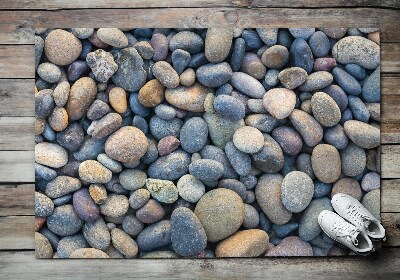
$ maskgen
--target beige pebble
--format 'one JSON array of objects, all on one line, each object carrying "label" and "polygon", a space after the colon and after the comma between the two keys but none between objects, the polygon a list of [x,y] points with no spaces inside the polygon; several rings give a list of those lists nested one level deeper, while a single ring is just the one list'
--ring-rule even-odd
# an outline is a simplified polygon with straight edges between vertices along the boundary
[{"label": "beige pebble", "polygon": [[127,110],[127,96],[126,92],[123,88],[119,87],[115,87],[109,91],[109,101],[113,109],[117,112],[122,114],[123,113]]}]

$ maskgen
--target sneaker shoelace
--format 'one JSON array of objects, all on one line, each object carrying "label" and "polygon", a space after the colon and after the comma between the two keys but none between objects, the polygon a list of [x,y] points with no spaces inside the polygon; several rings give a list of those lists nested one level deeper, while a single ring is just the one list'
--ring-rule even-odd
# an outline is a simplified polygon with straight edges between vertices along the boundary
[{"label": "sneaker shoelace", "polygon": [[348,205],[347,210],[348,214],[354,217],[355,220],[359,222],[360,226],[365,227],[365,228],[369,233],[374,234],[374,232],[369,231],[369,229],[368,228],[371,222],[370,218],[364,214],[363,215],[360,208],[355,205]]},{"label": "sneaker shoelace", "polygon": [[340,222],[336,222],[333,226],[332,230],[336,235],[338,237],[343,237],[351,241],[354,246],[358,246],[358,242],[357,237],[360,232],[349,224],[345,224]]}]

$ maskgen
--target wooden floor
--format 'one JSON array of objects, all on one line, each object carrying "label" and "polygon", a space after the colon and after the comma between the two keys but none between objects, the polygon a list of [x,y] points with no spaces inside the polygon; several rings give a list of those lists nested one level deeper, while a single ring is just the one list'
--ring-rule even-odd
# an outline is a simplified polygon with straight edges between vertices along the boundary
[{"label": "wooden floor", "polygon": [[[0,0],[0,279],[108,279],[112,278],[159,279],[297,279],[301,278],[316,279],[353,279],[357,278],[390,279],[400,275],[400,33],[400,0],[361,0],[357,1],[337,0],[313,0],[303,1],[281,0],[222,0],[213,2],[206,0],[118,0],[114,1],[108,0]],[[322,258],[283,258],[210,260],[38,260],[34,258],[34,114],[34,27],[172,27],[206,27],[217,26],[258,27],[381,27],[382,101],[382,160],[381,210],[383,223],[387,230],[388,239],[380,253],[366,258],[358,257]]]}]

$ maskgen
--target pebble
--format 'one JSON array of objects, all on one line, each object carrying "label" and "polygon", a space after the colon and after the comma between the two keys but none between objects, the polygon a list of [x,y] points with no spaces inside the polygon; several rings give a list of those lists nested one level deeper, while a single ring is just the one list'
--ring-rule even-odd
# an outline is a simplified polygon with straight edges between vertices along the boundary
[{"label": "pebble", "polygon": [[84,222],[81,220],[74,210],[72,204],[64,204],[66,205],[59,206],[54,208],[54,211],[51,215],[47,217],[47,226],[49,230],[56,234],[60,236],[67,236],[72,235],[78,232],[82,227]]},{"label": "pebble", "polygon": [[172,53],[171,58],[173,67],[179,76],[181,74],[188,65],[190,63],[191,57],[190,53],[186,51],[179,49],[177,49]]},{"label": "pebble", "polygon": [[203,116],[203,118],[206,122],[208,127],[209,135],[213,144],[220,148],[224,148],[227,143],[232,140],[234,132],[240,127],[244,126],[244,122],[242,120],[236,121],[232,121],[228,119],[222,117],[217,114],[211,113],[206,112]]},{"label": "pebble", "polygon": [[228,95],[222,94],[223,95],[218,95],[214,100],[213,105],[215,112],[225,118],[227,118],[233,121],[238,121],[244,118],[245,116],[245,106],[236,98]]},{"label": "pebble", "polygon": [[92,247],[97,249],[104,250],[109,246],[111,239],[110,233],[108,228],[106,224],[103,219],[102,217],[94,222],[86,222],[84,226],[83,227],[82,231],[85,238],[90,245]]},{"label": "pebble", "polygon": [[100,250],[92,248],[81,248],[72,252],[69,258],[74,259],[98,259],[109,258],[109,256],[104,252]]},{"label": "pebble", "polygon": [[73,251],[83,248],[87,248],[89,245],[86,240],[82,234],[75,234],[77,235],[67,236],[62,238],[59,242],[57,248],[57,254],[58,258],[69,258]]},{"label": "pebble", "polygon": [[155,78],[163,85],[167,88],[171,89],[176,88],[179,84],[179,76],[177,72],[175,70],[168,62],[162,61],[158,61],[153,65],[152,72]]},{"label": "pebble", "polygon": [[339,153],[335,147],[331,145],[325,144],[318,144],[313,150],[311,158],[312,168],[316,177],[323,183],[332,183],[336,181],[340,177],[341,173],[341,158]]},{"label": "pebble", "polygon": [[230,83],[234,88],[243,93],[251,97],[256,98],[262,98],[265,92],[265,90],[261,83],[257,80],[251,76],[245,73],[241,72],[234,72],[231,78]]},{"label": "pebble", "polygon": [[89,187],[89,193],[91,197],[96,204],[102,204],[107,198],[107,192],[106,188],[102,185],[98,184],[91,184]]},{"label": "pebble", "polygon": [[54,170],[45,166],[35,163],[35,176],[39,177],[45,180],[50,180],[54,179],[57,175],[57,172]]},{"label": "pebble", "polygon": [[35,191],[35,216],[44,217],[46,217],[52,214],[54,209],[54,204],[52,200],[47,196],[39,192]]},{"label": "pebble", "polygon": [[117,87],[115,87],[111,89],[109,93],[109,102],[113,109],[118,113],[122,114],[126,112],[127,108],[127,96],[126,92],[123,88]]},{"label": "pebble", "polygon": [[80,146],[78,151],[73,154],[75,158],[76,159],[80,161],[88,160],[89,159],[94,159],[96,158],[98,154],[104,152],[104,144],[106,139],[105,138],[101,139],[97,139],[89,137],[86,137],[84,141],[81,146]]},{"label": "pebble", "polygon": [[205,231],[200,221],[197,217],[192,211],[187,208],[183,207],[179,207],[172,212],[171,219],[171,237],[172,247],[176,253],[182,256],[193,256],[201,252],[206,248],[207,244],[207,236]]},{"label": "pebble", "polygon": [[154,50],[152,46],[149,42],[145,41],[141,41],[134,44],[134,48],[138,51],[139,54],[143,59],[148,60],[152,58],[154,54]]},{"label": "pebble", "polygon": [[379,220],[381,220],[381,194],[379,189],[377,189],[369,192],[363,197],[362,202],[363,206],[375,217]]},{"label": "pebble", "polygon": [[35,35],[35,68],[36,70],[40,62],[41,57],[43,52],[44,46],[44,40],[39,36]]},{"label": "pebble", "polygon": [[344,123],[344,128],[345,132],[350,139],[357,145],[365,149],[370,149],[378,147],[380,144],[380,130],[377,128],[365,123],[355,120],[349,120]]},{"label": "pebble", "polygon": [[352,143],[350,143],[346,148],[341,151],[342,170],[343,174],[348,175],[346,176],[354,177],[362,173],[364,170],[366,166],[367,159],[366,154],[364,149]]},{"label": "pebble", "polygon": [[181,119],[175,118],[171,120],[164,120],[155,116],[150,119],[149,127],[152,134],[157,140],[160,140],[165,137],[169,136],[173,136],[177,137],[178,136],[183,125],[183,123]]},{"label": "pebble", "polygon": [[337,66],[336,61],[334,58],[324,57],[320,58],[316,58],[314,61],[314,70],[317,71],[326,71],[330,72],[331,70]]},{"label": "pebble", "polygon": [[213,93],[213,91],[206,87],[198,83],[196,83],[189,87],[179,86],[173,89],[167,89],[165,92],[165,97],[168,102],[172,105],[180,109],[192,112],[204,112],[204,103],[207,93]]},{"label": "pebble", "polygon": [[237,38],[234,43],[232,51],[231,59],[230,64],[233,72],[234,71],[235,72],[239,70],[243,61],[245,53],[246,44],[243,38]]},{"label": "pebble", "polygon": [[256,28],[256,30],[260,38],[268,47],[272,46],[276,44],[278,39],[278,28]]},{"label": "pebble", "polygon": [[360,186],[358,182],[353,178],[346,177],[340,179],[336,182],[335,183],[332,189],[331,196],[332,198],[335,194],[342,193],[349,195],[358,200],[361,200],[362,195],[362,191]]},{"label": "pebble", "polygon": [[128,39],[120,29],[116,28],[99,28],[97,31],[97,36],[100,40],[108,45],[119,48],[123,48],[128,46]]},{"label": "pebble", "polygon": [[77,37],[77,38],[82,39],[86,39],[90,37],[93,34],[94,30],[93,28],[71,28],[71,33]]},{"label": "pebble", "polygon": [[112,176],[112,172],[97,161],[93,160],[86,160],[79,165],[79,176],[83,182],[96,184],[97,183],[106,183],[110,181]]},{"label": "pebble", "polygon": [[233,28],[208,28],[205,41],[205,55],[208,61],[214,63],[218,63],[223,61],[228,55],[231,48],[233,35]]},{"label": "pebble", "polygon": [[171,233],[172,235],[171,222],[168,220],[164,220],[150,225],[143,230],[138,236],[136,240],[139,248],[141,252],[143,251],[145,252],[152,251],[167,245],[171,243]]},{"label": "pebble", "polygon": [[114,218],[123,216],[128,210],[129,206],[128,198],[124,195],[114,194],[110,194],[104,202],[100,206],[100,211],[103,215]]},{"label": "pebble", "polygon": [[36,162],[43,165],[55,168],[59,168],[67,164],[68,160],[68,154],[66,150],[62,147],[56,144],[43,142],[44,143],[39,143],[35,145],[35,162]]},{"label": "pebble", "polygon": [[241,198],[234,192],[230,190],[221,188],[210,191],[204,194],[197,204],[194,213],[198,218],[203,226],[209,242],[215,242],[226,238],[238,230],[243,222],[244,218],[244,205]]},{"label": "pebble", "polygon": [[190,174],[197,178],[201,180],[218,180],[223,174],[224,170],[223,165],[219,162],[214,160],[208,159],[200,159],[193,162],[189,165],[189,170]]},{"label": "pebble", "polygon": [[190,53],[191,54],[197,53],[204,49],[204,42],[202,38],[197,34],[193,32],[189,31],[183,31],[177,33],[170,39],[169,46],[171,52],[175,51],[177,49],[181,49],[186,51]]},{"label": "pebble", "polygon": [[99,162],[104,166],[110,170],[114,173],[118,173],[122,171],[122,166],[119,162],[112,159],[105,154],[103,153],[98,155],[97,160]]},{"label": "pebble", "polygon": [[97,81],[105,83],[109,80],[118,69],[118,65],[115,62],[113,57],[110,53],[100,49],[96,50],[87,54],[86,59],[87,64],[91,69]]},{"label": "pebble", "polygon": [[173,136],[167,136],[159,140],[159,142],[157,148],[160,156],[168,155],[179,147],[180,143],[179,139]]},{"label": "pebble", "polygon": [[59,131],[63,131],[68,125],[68,115],[66,110],[62,107],[56,107],[48,118],[49,124],[53,130],[59,132]]},{"label": "pebble", "polygon": [[258,35],[257,31],[246,29],[242,31],[242,37],[246,43],[247,46],[252,49],[256,49],[260,48],[263,44],[263,43]]},{"label": "pebble", "polygon": [[78,215],[81,219],[87,222],[93,222],[100,218],[100,213],[99,208],[91,197],[89,193],[88,189],[84,188],[77,191],[73,194],[73,205],[74,209]]},{"label": "pebble", "polygon": [[[246,229],[250,229],[258,227],[259,223],[259,215],[256,209],[252,206],[248,204],[244,204],[245,208],[244,209],[244,220],[242,226],[246,228]],[[246,191],[246,196],[247,198],[248,194]],[[250,193],[254,194],[253,192]]]},{"label": "pebble", "polygon": [[345,111],[348,105],[348,98],[346,94],[339,86],[335,85],[330,85],[321,91],[329,95],[336,103],[339,107],[340,111],[343,112]]},{"label": "pebble", "polygon": [[310,36],[309,41],[309,45],[315,57],[324,57],[329,54],[330,48],[330,42],[327,36],[324,32],[320,31],[317,31]]},{"label": "pebble", "polygon": [[293,125],[295,129],[299,132],[303,139],[306,145],[311,147],[315,146],[322,140],[323,136],[323,129],[319,123],[310,115],[300,110],[294,109],[290,115],[289,118]]},{"label": "pebble", "polygon": [[43,235],[41,233],[35,232],[35,257],[39,259],[44,259],[53,258],[53,249],[48,239]]},{"label": "pebble", "polygon": [[186,200],[187,201],[193,203],[197,203],[202,196],[204,195],[205,191],[205,187],[203,183],[198,179],[192,175],[188,174],[186,174],[179,179],[177,183],[177,187],[179,194],[179,196]]},{"label": "pebble", "polygon": [[314,185],[312,180],[306,173],[298,171],[293,171],[286,175],[282,181],[281,192],[281,197],[283,205],[291,212],[296,213],[303,211],[309,204],[311,202],[314,191]]},{"label": "pebble", "polygon": [[168,54],[168,40],[166,36],[160,33],[154,33],[152,37],[150,43],[154,50],[153,59],[155,62],[165,60]]},{"label": "pebble", "polygon": [[318,220],[318,215],[324,210],[334,211],[329,198],[323,197],[324,198],[319,198],[312,200],[309,206],[305,210],[300,220],[299,227],[299,237],[303,240],[310,241],[317,237],[322,231],[319,225]]},{"label": "pebble", "polygon": [[246,188],[243,183],[237,180],[233,179],[223,179],[218,182],[218,187],[220,188],[224,188],[229,189],[235,192],[240,196],[243,201],[245,200],[247,195],[246,190]]},{"label": "pebble", "polygon": [[292,66],[297,67],[303,68],[307,73],[311,73],[314,63],[313,55],[311,50],[310,47],[305,40],[299,37],[294,40],[291,46],[289,51],[289,55],[290,61]]},{"label": "pebble", "polygon": [[267,91],[263,97],[263,104],[266,109],[271,115],[277,119],[283,119],[289,116],[295,107],[296,103],[296,95],[292,90],[283,88],[274,88]]},{"label": "pebble", "polygon": [[160,203],[153,199],[149,199],[144,206],[137,210],[136,215],[137,218],[143,223],[151,224],[161,220],[165,215],[165,211]]},{"label": "pebble", "polygon": [[46,62],[38,65],[37,72],[40,77],[47,82],[51,83],[55,83],[59,81],[61,77],[61,71],[59,67],[54,64]]},{"label": "pebble", "polygon": [[318,92],[313,95],[311,100],[312,112],[315,119],[322,125],[326,127],[330,127],[334,126],[339,123],[341,118],[341,114],[340,109],[336,102],[327,94],[323,92]]},{"label": "pebble", "polygon": [[49,89],[45,89],[35,93],[35,114],[36,118],[45,118],[51,114],[54,108],[54,101],[52,95],[53,91]]},{"label": "pebble", "polygon": [[225,146],[225,154],[233,168],[239,175],[244,176],[250,173],[251,169],[251,157],[247,154],[241,151],[237,148],[236,147],[233,142],[228,142]]},{"label": "pebble", "polygon": [[180,132],[180,137],[181,145],[184,150],[189,153],[194,153],[200,151],[205,145],[207,141],[208,135],[208,128],[207,124],[205,120],[199,117],[193,117],[185,122]]},{"label": "pebble", "polygon": [[89,72],[89,68],[86,62],[81,60],[77,60],[68,66],[67,72],[67,76],[68,80],[73,81],[75,81],[82,77]]},{"label": "pebble", "polygon": [[347,33],[347,28],[320,28],[318,29],[325,33],[328,37],[335,39],[341,39],[344,35],[345,37],[346,31]]},{"label": "pebble", "polygon": [[114,113],[110,113],[98,120],[93,121],[89,127],[88,126],[87,133],[90,135],[94,138],[100,139],[105,137],[109,135],[115,131],[121,126],[122,122],[122,118],[120,114]]},{"label": "pebble", "polygon": [[266,73],[264,80],[264,81],[267,85],[272,87],[275,86],[280,82],[278,77],[280,72],[276,69],[269,69]]},{"label": "pebble", "polygon": [[370,172],[366,174],[365,174],[361,182],[361,186],[364,191],[369,192],[378,189],[380,189],[380,177],[379,173],[374,172]]},{"label": "pebble", "polygon": [[365,101],[370,102],[380,102],[380,96],[381,98],[380,91],[380,67],[378,67],[374,72],[367,77],[363,84],[362,89],[362,96]]},{"label": "pebble", "polygon": [[178,190],[174,183],[172,181],[155,179],[148,178],[146,181],[146,187],[149,191],[151,194],[151,196],[161,203],[168,203],[166,204],[174,203],[178,198]]},{"label": "pebble", "polygon": [[175,118],[177,113],[175,109],[172,107],[164,104],[160,104],[155,107],[155,114],[160,118],[164,120],[171,120]]},{"label": "pebble", "polygon": [[215,160],[221,163],[224,167],[224,172],[222,178],[237,178],[238,175],[232,166],[228,159],[227,155],[225,153],[222,149],[215,146],[210,145],[206,145],[200,152],[201,158],[206,159],[210,159]]},{"label": "pebble", "polygon": [[134,191],[129,198],[129,203],[131,207],[131,208],[135,209],[135,210],[140,208],[145,205],[150,198],[150,192],[146,189],[139,189],[135,191]]},{"label": "pebble", "polygon": [[279,71],[278,78],[280,82],[281,82],[283,86],[290,90],[298,87],[303,84],[306,80],[308,75],[306,71],[302,68],[298,67],[291,67],[285,69],[280,72]]},{"label": "pebble", "polygon": [[207,87],[218,87],[228,82],[231,78],[233,74],[232,70],[230,66],[227,62],[223,62],[214,64],[212,63],[201,66],[196,70],[196,77],[201,84]]},{"label": "pebble", "polygon": [[261,60],[264,65],[268,68],[275,69],[279,69],[283,67],[288,64],[289,60],[289,53],[288,49],[284,46],[278,45],[274,45],[267,49],[262,55]]},{"label": "pebble", "polygon": [[62,81],[57,85],[52,94],[53,94],[53,98],[56,105],[56,106],[61,107],[62,107],[67,103],[69,95],[70,89],[70,84],[66,81]]},{"label": "pebble", "polygon": [[324,88],[328,86],[332,83],[333,79],[333,77],[331,73],[324,71],[320,71],[310,74],[306,79],[306,80],[299,88],[300,91],[309,92],[313,92]]},{"label": "pebble", "polygon": [[143,67],[143,60],[137,51],[134,47],[128,47],[130,48],[125,48],[118,52],[114,57],[115,61],[118,66],[117,72],[112,76],[112,80],[116,86],[121,87],[127,91],[136,91],[140,90],[145,83],[147,74]]},{"label": "pebble", "polygon": [[262,149],[257,153],[251,155],[252,160],[255,167],[264,172],[270,173],[274,173],[278,172],[283,168],[284,162],[284,157],[283,152],[278,143],[268,134],[264,134],[264,145]]},{"label": "pebble", "polygon": [[263,79],[265,76],[266,72],[266,68],[260,59],[255,53],[247,52],[244,56],[240,69],[240,71],[248,74],[253,77],[257,79]]},{"label": "pebble", "polygon": [[233,142],[236,148],[240,150],[242,152],[250,154],[259,152],[262,148],[264,144],[264,138],[261,132],[257,129],[253,127],[249,126],[245,126],[236,130],[233,136]]},{"label": "pebble", "polygon": [[122,224],[123,231],[130,235],[131,236],[136,237],[144,228],[144,227],[143,223],[138,220],[134,215],[125,215]]},{"label": "pebble", "polygon": [[349,36],[340,40],[333,46],[332,53],[333,57],[339,62],[343,64],[355,63],[364,68],[369,69],[374,69],[378,67],[380,63],[380,48],[377,44],[372,41],[360,36]]},{"label": "pebble", "polygon": [[92,103],[93,103],[96,97],[97,91],[96,84],[94,80],[88,77],[83,77],[76,81],[72,86],[69,95],[68,101],[66,106],[67,114],[68,112],[68,117],[70,121],[74,121],[78,120],[84,116]]},{"label": "pebble", "polygon": [[364,79],[366,74],[366,70],[360,66],[356,64],[347,64],[344,69],[345,69],[346,73],[347,72],[351,75],[358,80],[362,80]]},{"label": "pebble", "polygon": [[98,99],[96,99],[89,108],[87,112],[87,118],[91,120],[96,120],[101,118],[110,112],[110,108],[107,103],[104,102]]},{"label": "pebble", "polygon": [[[259,179],[255,191],[256,199],[260,207],[267,217],[275,224],[282,225],[287,223],[291,219],[292,215],[290,211],[286,209],[282,202],[281,197],[281,189],[283,178],[280,174],[263,174]],[[260,222],[262,226],[262,218]]]},{"label": "pebble", "polygon": [[79,56],[82,50],[82,46],[81,41],[77,38],[71,33],[61,29],[55,29],[48,34],[45,40],[44,45],[44,51],[47,58],[50,62],[60,66],[64,66],[70,64],[76,60]]},{"label": "pebble", "polygon": [[337,83],[347,94],[354,95],[359,95],[362,91],[361,86],[357,80],[344,70],[340,68],[336,67],[332,70],[332,74],[334,78]]},{"label": "pebble", "polygon": [[269,236],[265,231],[258,229],[250,229],[246,230],[239,231],[234,234],[221,242],[216,246],[215,254],[217,258],[230,257],[257,257],[261,255],[265,250],[267,246],[269,240]]},{"label": "pebble", "polygon": [[190,162],[190,155],[180,149],[170,154],[159,158],[150,164],[148,170],[148,177],[156,179],[169,180],[177,180],[182,176],[188,173],[188,170]]},{"label": "pebble", "polygon": [[181,85],[188,87],[192,86],[195,82],[196,75],[194,70],[191,68],[187,68],[186,70],[182,72],[182,73],[179,77]]},{"label": "pebble", "polygon": [[284,238],[288,236],[298,229],[298,224],[296,223],[286,223],[288,224],[280,225],[275,225],[277,224],[272,225],[272,229],[274,234],[279,238]]},{"label": "pebble", "polygon": [[138,253],[138,246],[136,242],[126,233],[122,230],[117,228],[115,228],[111,230],[111,237],[112,245],[122,254],[126,257],[131,258],[137,255]]},{"label": "pebble", "polygon": [[315,28],[289,28],[289,32],[291,33],[293,37],[297,38],[301,38],[305,40],[307,40],[314,34],[315,30]]},{"label": "pebble", "polygon": [[303,146],[303,144],[302,139],[300,135],[294,128],[287,126],[276,127],[272,132],[271,135],[275,141],[279,144],[285,154],[291,155],[295,155],[299,154]]},{"label": "pebble", "polygon": [[308,257],[313,256],[313,252],[312,247],[309,243],[303,240],[297,236],[290,236],[283,239],[280,244],[271,249],[267,252],[266,257],[281,257],[300,256],[304,256]]},{"label": "pebble", "polygon": [[121,128],[109,136],[105,144],[105,151],[107,155],[113,159],[123,162],[131,162],[135,161],[139,159],[146,153],[148,146],[147,138],[142,131],[134,127],[128,126]]}]

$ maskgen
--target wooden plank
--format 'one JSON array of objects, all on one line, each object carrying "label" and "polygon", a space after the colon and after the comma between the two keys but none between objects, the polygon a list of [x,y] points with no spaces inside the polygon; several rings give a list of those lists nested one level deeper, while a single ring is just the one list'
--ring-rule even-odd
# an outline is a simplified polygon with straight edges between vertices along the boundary
[{"label": "wooden plank", "polygon": [[385,227],[387,239],[383,244],[383,246],[388,247],[400,246],[400,213],[382,213],[381,216],[383,226]]},{"label": "wooden plank", "polygon": [[34,150],[35,140],[34,142],[35,128],[35,117],[0,117],[0,131],[7,132],[0,136],[0,150],[14,150],[18,151],[29,150],[31,151]]},{"label": "wooden plank", "polygon": [[384,73],[399,73],[400,71],[400,44],[396,43],[389,43],[385,44],[381,44],[381,72]]},{"label": "wooden plank", "polygon": [[61,266],[60,261],[48,260],[35,260],[33,251],[23,252],[0,252],[0,268],[2,268],[2,278],[7,279],[40,279],[44,280],[53,279],[114,279],[118,274],[118,278],[141,279],[152,279],[161,277],[166,280],[171,279],[177,280],[182,279],[188,280],[197,279],[219,279],[223,280],[238,279],[299,279],[299,275],[305,279],[328,279],[393,279],[400,271],[400,248],[384,248],[381,252],[368,257],[354,256],[335,258],[268,258],[246,259],[215,259],[203,260],[199,259],[161,260],[145,260],[141,259],[133,260],[107,260],[95,259],[63,261]]},{"label": "wooden plank", "polygon": [[392,124],[388,123],[381,123],[381,143],[384,144],[392,144],[392,143],[396,144],[400,143],[400,123],[396,123]]},{"label": "wooden plank", "polygon": [[308,7],[312,8],[335,7],[373,7],[400,8],[399,2],[394,0],[383,0],[378,2],[374,0],[357,0],[353,1],[339,0],[328,1],[318,0],[306,0],[294,2],[290,0],[283,0],[279,1],[269,0],[222,0],[216,1],[194,0],[189,1],[175,0],[166,1],[148,0],[89,0],[85,1],[75,0],[64,1],[60,0],[44,0],[34,3],[29,0],[20,0],[16,1],[8,0],[3,0],[0,4],[0,9],[37,10],[79,9],[108,8],[150,8],[197,7],[247,7],[251,8],[264,7],[270,8],[274,7],[281,8],[301,8]]},{"label": "wooden plank", "polygon": [[0,216],[5,216],[28,215],[34,215],[34,192],[35,188],[34,184],[23,184],[21,185],[0,185]]},{"label": "wooden plank", "polygon": [[34,53],[34,45],[20,45],[16,46],[10,45],[0,45],[0,62],[1,60],[0,69],[0,78],[35,78]]},{"label": "wooden plank", "polygon": [[0,79],[0,117],[9,116],[35,116],[34,97],[34,79]]},{"label": "wooden plank", "polygon": [[394,180],[382,180],[381,183],[381,212],[400,212],[400,182],[399,178]]},{"label": "wooden plank", "polygon": [[0,217],[0,250],[20,249],[34,249],[35,246],[34,241],[34,216],[9,216],[7,217]]},{"label": "wooden plank", "polygon": [[400,145],[382,145],[381,148],[381,178],[389,179],[400,178]]},{"label": "wooden plank", "polygon": [[[60,28],[75,27],[101,27],[105,26],[124,27],[130,26],[135,27],[192,27],[201,28],[213,26],[260,27],[284,27],[315,26],[317,22],[319,27],[330,26],[337,26],[339,21],[342,27],[360,27],[360,23],[365,27],[380,27],[382,32],[381,42],[400,42],[399,24],[400,16],[397,10],[376,8],[326,8],[320,9],[306,8],[302,9],[292,8],[226,8],[222,7],[204,8],[174,8],[152,9],[145,8],[141,9],[116,9],[112,9],[99,9],[81,10],[77,9],[52,11],[0,11],[0,43],[7,44],[34,44],[33,27],[56,27]],[[243,0],[238,0],[231,3],[241,3]],[[79,1],[83,5],[87,1]],[[126,0],[120,2],[123,6]]]},{"label": "wooden plank", "polygon": [[0,151],[0,182],[27,183],[31,183],[35,181],[34,172],[34,151]]}]

